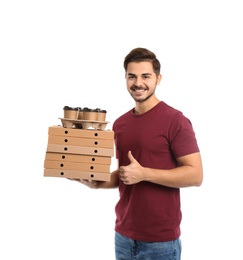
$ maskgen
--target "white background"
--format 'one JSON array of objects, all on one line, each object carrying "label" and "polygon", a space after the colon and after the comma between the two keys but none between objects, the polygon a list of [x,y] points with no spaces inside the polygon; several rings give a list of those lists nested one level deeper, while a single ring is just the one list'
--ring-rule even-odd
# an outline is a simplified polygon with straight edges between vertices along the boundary
[{"label": "white background", "polygon": [[[1,125],[0,234],[1,244],[0,259],[41,259],[50,260],[57,259],[114,260],[114,247],[113,242],[115,217],[114,207],[118,197],[118,190],[91,190],[75,182],[60,178],[43,177],[43,166],[47,142],[48,126],[60,124],[64,105],[107,109],[108,130],[110,129],[115,118],[134,106],[133,100],[126,91],[123,66],[123,59],[130,50],[136,47],[144,47],[154,51],[161,62],[163,79],[157,90],[158,97],[183,112],[192,121],[201,150],[204,168],[204,182],[200,188],[186,188],[181,190],[183,218],[181,227],[182,231],[183,260],[227,259],[242,259],[242,183],[242,120],[243,52],[242,27],[243,21],[241,1],[190,0],[182,1],[128,0],[61,1],[47,0],[37,1],[20,1],[2,0],[0,4],[0,87]],[[117,166],[112,162],[112,170]]]}]

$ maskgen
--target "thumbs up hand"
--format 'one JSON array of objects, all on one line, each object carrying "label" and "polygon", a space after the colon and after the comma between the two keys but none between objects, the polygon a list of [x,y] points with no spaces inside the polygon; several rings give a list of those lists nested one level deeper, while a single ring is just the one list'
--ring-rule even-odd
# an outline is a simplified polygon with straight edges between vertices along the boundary
[{"label": "thumbs up hand", "polygon": [[120,166],[119,171],[121,181],[123,181],[123,183],[129,185],[137,183],[143,180],[144,176],[144,169],[133,156],[130,150],[128,153],[128,158],[130,162],[130,164],[126,166]]}]

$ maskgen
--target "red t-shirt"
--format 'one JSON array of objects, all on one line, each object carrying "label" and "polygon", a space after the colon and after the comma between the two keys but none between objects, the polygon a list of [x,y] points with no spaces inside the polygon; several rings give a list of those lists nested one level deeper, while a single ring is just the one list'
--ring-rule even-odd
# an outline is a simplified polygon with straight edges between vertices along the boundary
[{"label": "red t-shirt", "polygon": [[[190,122],[181,112],[169,106],[162,101],[144,114],[134,114],[133,109],[118,118],[113,125],[113,130],[115,134],[116,155],[119,160],[119,166],[125,166],[130,164],[129,160],[127,156],[129,149],[134,157],[142,166],[157,169],[171,169],[177,167],[176,158],[199,151],[194,131]],[[120,198],[115,208],[116,214],[116,221],[115,230],[126,237],[136,240],[150,242],[159,242],[170,241],[178,238],[180,234],[181,211],[180,206],[180,192],[178,188],[171,188],[144,181],[133,185],[126,185],[121,181],[119,181],[119,188]]]}]

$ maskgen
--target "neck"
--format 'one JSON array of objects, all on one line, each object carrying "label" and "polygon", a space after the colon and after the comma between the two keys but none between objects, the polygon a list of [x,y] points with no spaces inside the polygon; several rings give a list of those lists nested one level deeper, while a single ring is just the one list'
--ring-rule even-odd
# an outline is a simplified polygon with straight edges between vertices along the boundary
[{"label": "neck", "polygon": [[149,102],[136,102],[134,110],[135,115],[136,114],[142,114],[148,111],[158,104],[160,101],[160,100],[156,98],[154,99]]}]

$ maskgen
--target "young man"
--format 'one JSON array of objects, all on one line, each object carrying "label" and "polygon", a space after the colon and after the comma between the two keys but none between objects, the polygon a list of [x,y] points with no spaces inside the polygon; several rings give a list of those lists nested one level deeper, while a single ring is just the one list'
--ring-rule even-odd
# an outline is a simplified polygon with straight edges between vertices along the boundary
[{"label": "young man", "polygon": [[203,176],[203,172],[200,153],[191,123],[181,112],[171,107],[156,97],[155,92],[156,88],[160,83],[162,77],[160,73],[160,63],[154,53],[144,48],[135,48],[125,57],[124,64],[127,89],[135,102],[135,107],[118,118],[113,125],[113,130],[115,134],[116,156],[119,163],[118,169],[112,173],[110,182],[89,182],[81,179],[80,182],[92,188],[119,188],[120,197],[115,209],[116,213],[115,239],[116,260],[144,259],[149,260],[163,260],[173,259],[180,260],[181,255],[180,230],[181,217],[180,200],[180,187],[201,186]]}]

